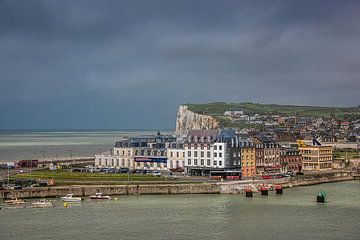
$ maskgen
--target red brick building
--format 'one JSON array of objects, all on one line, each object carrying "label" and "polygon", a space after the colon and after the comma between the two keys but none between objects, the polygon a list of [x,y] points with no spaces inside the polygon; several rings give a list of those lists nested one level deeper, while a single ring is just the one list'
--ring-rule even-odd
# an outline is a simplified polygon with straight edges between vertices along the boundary
[{"label": "red brick building", "polygon": [[301,172],[302,170],[302,159],[301,154],[300,154],[298,149],[292,148],[283,148],[281,151],[280,161],[281,169],[282,172],[287,172],[291,171],[295,173],[297,172]]}]

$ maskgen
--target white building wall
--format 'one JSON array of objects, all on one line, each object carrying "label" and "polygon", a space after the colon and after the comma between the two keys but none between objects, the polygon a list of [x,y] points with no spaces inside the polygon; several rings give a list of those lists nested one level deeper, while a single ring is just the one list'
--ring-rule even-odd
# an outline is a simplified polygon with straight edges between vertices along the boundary
[{"label": "white building wall", "polygon": [[205,147],[202,149],[199,143],[195,149],[194,144],[190,144],[186,145],[184,150],[185,152],[185,167],[192,167],[221,168],[225,168],[226,150],[226,143],[215,143],[209,144],[209,148]]},{"label": "white building wall", "polygon": [[218,168],[225,168],[226,150],[226,143],[214,143],[214,152],[213,163],[213,167]]},{"label": "white building wall", "polygon": [[185,166],[185,150],[183,149],[174,148],[170,148],[168,149],[167,150],[167,158],[168,156],[167,168],[169,169],[178,168],[176,167],[184,168]]}]

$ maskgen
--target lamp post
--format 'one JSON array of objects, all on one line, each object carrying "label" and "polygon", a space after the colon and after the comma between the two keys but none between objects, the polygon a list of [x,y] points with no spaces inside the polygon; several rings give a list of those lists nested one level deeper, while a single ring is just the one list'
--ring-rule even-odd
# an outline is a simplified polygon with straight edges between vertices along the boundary
[{"label": "lamp post", "polygon": [[32,176],[32,158],[30,161],[30,180]]},{"label": "lamp post", "polygon": [[43,150],[41,150],[40,153],[42,153],[42,161],[43,159],[42,164],[44,165],[45,164],[44,155],[45,151]]},{"label": "lamp post", "polygon": [[7,165],[8,169],[8,173],[7,186],[9,188],[10,183],[9,185],[10,180],[9,175],[10,177],[10,167],[11,166]]},{"label": "lamp post", "polygon": [[72,171],[72,149],[70,149],[70,163],[71,173]]}]

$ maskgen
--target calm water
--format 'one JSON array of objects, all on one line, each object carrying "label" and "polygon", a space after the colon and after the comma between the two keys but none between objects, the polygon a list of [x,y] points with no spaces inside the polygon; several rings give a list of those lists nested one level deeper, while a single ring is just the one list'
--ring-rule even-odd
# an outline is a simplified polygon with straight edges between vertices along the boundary
[{"label": "calm water", "polygon": [[[121,139],[126,136],[132,136],[144,134],[156,134],[157,130],[151,131],[144,131],[138,130],[140,131],[42,131],[18,131],[12,132],[8,131],[0,132],[0,161],[7,161],[23,159],[42,159],[43,155],[41,151],[44,151],[44,159],[63,159],[65,158],[70,159],[70,155],[72,154],[73,158],[84,157],[92,157],[101,151],[106,151],[113,147],[116,141]],[[163,131],[161,132],[165,134],[172,133]]]},{"label": "calm water", "polygon": [[[65,209],[60,201],[55,208],[47,209],[0,209],[0,239],[12,240],[25,239],[31,240],[50,239],[78,240],[103,239],[225,239],[262,239],[271,240],[294,239],[322,239],[327,240],[334,239],[359,239],[360,233],[360,181],[354,181],[290,189],[286,189],[283,196],[275,196],[273,192],[267,198],[257,195],[250,199],[240,195],[193,195],[119,196],[119,201],[94,202],[87,200],[81,206]],[[324,204],[317,204],[314,199],[317,192],[321,188],[327,191],[329,203]]]}]

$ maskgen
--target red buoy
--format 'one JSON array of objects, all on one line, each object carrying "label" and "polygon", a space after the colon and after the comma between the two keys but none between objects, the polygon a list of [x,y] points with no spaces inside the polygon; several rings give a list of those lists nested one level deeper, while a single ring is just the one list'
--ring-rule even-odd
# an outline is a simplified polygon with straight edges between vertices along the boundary
[{"label": "red buoy", "polygon": [[283,189],[282,185],[276,185],[275,188],[276,194],[283,194]]}]

